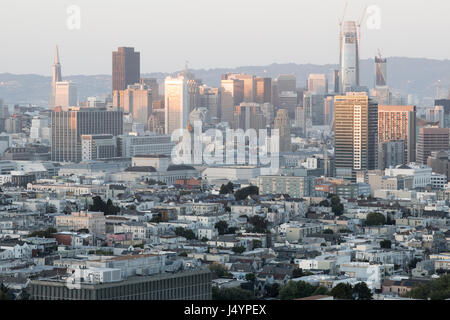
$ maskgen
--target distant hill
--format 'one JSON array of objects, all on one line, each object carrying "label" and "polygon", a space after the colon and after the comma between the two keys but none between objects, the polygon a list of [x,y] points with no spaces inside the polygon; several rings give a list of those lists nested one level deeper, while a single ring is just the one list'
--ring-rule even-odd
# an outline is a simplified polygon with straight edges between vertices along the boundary
[{"label": "distant hill", "polygon": [[[393,57],[388,59],[388,84],[392,89],[400,91],[402,94],[413,93],[420,97],[434,97],[436,84],[439,82],[448,87],[450,83],[450,60],[437,60],[416,58]],[[306,79],[310,73],[327,73],[331,69],[335,69],[339,66],[330,64],[326,65],[302,64],[274,64],[266,66],[248,66],[233,68],[223,68],[191,70],[203,83],[213,86],[219,86],[221,75],[228,72],[247,73],[274,78],[283,73],[293,73],[297,79],[297,86],[302,87],[306,85]],[[24,104],[28,103],[47,106],[49,97],[51,78],[47,76],[28,74],[19,75],[6,73],[0,73],[0,96],[6,103],[11,104],[17,103]],[[77,83],[79,100],[82,100],[89,96],[102,95],[111,93],[111,75],[93,75],[89,76],[81,75],[63,76],[64,80],[71,80]],[[373,87],[374,81],[374,59],[361,60],[361,85]],[[141,76],[163,79],[168,73],[146,73]]]}]

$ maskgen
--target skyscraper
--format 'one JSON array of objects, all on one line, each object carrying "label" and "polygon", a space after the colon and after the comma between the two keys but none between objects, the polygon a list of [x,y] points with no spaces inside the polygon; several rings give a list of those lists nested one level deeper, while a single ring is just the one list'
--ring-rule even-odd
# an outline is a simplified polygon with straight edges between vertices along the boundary
[{"label": "skyscraper", "polygon": [[114,136],[123,134],[123,111],[107,111],[106,108],[71,108],[64,112],[62,108],[56,107],[51,113],[51,138],[52,142],[51,147],[51,157],[52,161],[65,162],[79,162],[82,158],[82,150],[81,146],[82,142],[81,136],[92,134],[110,134]]},{"label": "skyscraper", "polygon": [[360,85],[359,39],[356,23],[355,21],[345,21],[341,27],[340,34],[340,74],[341,86],[340,91],[343,93],[356,90]]},{"label": "skyscraper", "polygon": [[113,96],[113,105],[121,109],[124,113],[128,113],[132,115],[133,122],[137,122],[143,124],[145,129],[148,130],[148,121],[152,112],[152,90],[144,84],[136,84],[134,85],[129,85],[126,90],[114,91]]},{"label": "skyscraper", "polygon": [[165,134],[171,135],[174,130],[182,128],[186,130],[190,111],[188,88],[188,80],[184,75],[180,75],[176,77],[167,76],[165,80]]},{"label": "skyscraper", "polygon": [[234,107],[239,105],[244,99],[244,81],[235,79],[222,79],[221,82],[221,121],[226,122],[233,123],[233,117]]},{"label": "skyscraper", "polygon": [[433,151],[439,152],[440,151],[444,151],[448,152],[449,148],[450,128],[427,127],[425,128],[420,128],[418,141],[417,148],[417,162],[421,164],[427,164],[427,160]]},{"label": "skyscraper", "polygon": [[327,78],[325,74],[309,74],[307,82],[307,86],[308,92],[315,94],[321,94],[323,95],[328,93],[328,85]]},{"label": "skyscraper", "polygon": [[272,103],[272,91],[271,78],[267,78],[257,77],[255,79],[255,102],[260,103]]},{"label": "skyscraper", "polygon": [[306,115],[306,119],[311,119],[312,126],[320,126],[325,125],[324,102],[324,95],[322,94],[311,92],[305,92],[303,98],[303,105],[305,109]]},{"label": "skyscraper", "polygon": [[199,86],[200,102],[200,106],[208,109],[212,121],[215,122],[220,118],[221,111],[220,102],[220,88],[211,88],[205,85]]},{"label": "skyscraper", "polygon": [[266,124],[266,120],[259,104],[255,103],[248,103],[244,102],[237,106],[236,105],[233,115],[233,129],[242,129],[245,131],[249,129],[259,130],[265,128]]},{"label": "skyscraper", "polygon": [[405,158],[406,162],[415,162],[416,158],[416,106],[390,106],[380,105],[378,108],[378,142],[380,143],[395,140],[405,140]]},{"label": "skyscraper", "polygon": [[336,176],[347,179],[356,180],[356,172],[360,171],[373,170],[377,168],[377,116],[378,106],[374,101],[370,100],[366,93],[353,92],[349,92],[344,96],[336,96],[334,102],[335,114],[334,112],[335,124],[335,158]]},{"label": "skyscraper", "polygon": [[112,90],[123,90],[127,89],[127,86],[131,84],[139,83],[140,79],[140,53],[134,51],[134,48],[130,47],[119,47],[118,50],[112,53]]},{"label": "skyscraper", "polygon": [[70,107],[74,107],[78,105],[77,90],[76,86],[73,82],[67,81],[60,81],[55,83],[55,90],[54,103],[55,107],[61,107],[65,108]]},{"label": "skyscraper", "polygon": [[226,80],[235,79],[243,81],[243,101],[241,102],[255,102],[254,100],[255,84],[255,78],[253,75],[247,74],[226,74],[222,76],[222,80]]},{"label": "skyscraper", "polygon": [[275,118],[274,123],[274,129],[278,129],[279,131],[280,144],[279,148],[279,152],[291,152],[292,150],[291,144],[290,121],[289,115],[287,110],[283,109],[279,109]]},{"label": "skyscraper", "polygon": [[58,46],[56,46],[54,61],[54,63],[52,69],[52,77],[51,90],[49,104],[49,109],[52,110],[55,108],[56,85],[57,82],[61,82],[62,80],[61,70],[61,66],[59,58]]},{"label": "skyscraper", "polygon": [[383,87],[387,85],[387,68],[386,66],[387,62],[386,58],[382,58],[381,55],[375,57],[375,87]]}]

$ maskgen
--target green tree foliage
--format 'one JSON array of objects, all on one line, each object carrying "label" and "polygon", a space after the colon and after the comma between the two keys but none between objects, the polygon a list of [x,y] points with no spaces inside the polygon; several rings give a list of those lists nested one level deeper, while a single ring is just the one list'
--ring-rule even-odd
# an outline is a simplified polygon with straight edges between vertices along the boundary
[{"label": "green tree foliage", "polygon": [[383,214],[375,212],[374,212],[367,214],[366,220],[365,222],[366,226],[376,226],[385,225],[386,221],[385,217]]},{"label": "green tree foliage", "polygon": [[371,300],[372,298],[372,293],[370,289],[368,288],[366,283],[364,282],[360,282],[355,285],[353,289],[354,298],[357,300]]},{"label": "green tree foliage", "polygon": [[235,199],[238,201],[246,199],[249,195],[258,195],[259,193],[259,188],[255,186],[249,186],[244,188],[243,188],[236,191],[234,195],[235,195]]},{"label": "green tree foliage", "polygon": [[256,281],[256,277],[254,273],[250,273],[246,274],[245,278],[247,281],[254,282]]},{"label": "green tree foliage", "polygon": [[245,290],[241,288],[221,288],[213,287],[212,290],[212,299],[215,300],[255,300],[255,298],[254,293],[248,290]]},{"label": "green tree foliage", "polygon": [[332,194],[334,195],[329,196],[329,197],[331,204],[332,212],[337,216],[339,216],[343,214],[344,212],[344,207],[340,200],[339,196]]},{"label": "green tree foliage", "polygon": [[219,230],[218,231],[219,235],[223,235],[227,233],[228,229],[228,223],[225,221],[219,221],[215,224],[215,228]]},{"label": "green tree foliage", "polygon": [[435,300],[445,300],[450,298],[450,275],[443,275],[438,279],[434,279],[430,283],[417,285],[405,296],[415,299],[419,299],[428,300],[428,299]]},{"label": "green tree foliage", "polygon": [[253,249],[262,248],[262,244],[261,240],[255,239],[253,240],[252,241],[252,245]]},{"label": "green tree foliage", "polygon": [[324,200],[320,202],[319,205],[319,206],[328,207],[330,206],[330,204],[328,200]]},{"label": "green tree foliage", "polygon": [[352,300],[354,299],[353,294],[353,288],[351,284],[344,283],[340,283],[334,287],[330,292],[330,294],[335,298],[333,299],[348,300]]},{"label": "green tree foliage", "polygon": [[231,275],[228,271],[224,265],[215,263],[208,266],[209,270],[218,277],[220,278],[225,277],[231,277]]},{"label": "green tree foliage", "polygon": [[10,291],[2,282],[0,285],[0,300],[10,300],[12,299],[12,295]]},{"label": "green tree foliage", "polygon": [[267,297],[274,298],[279,296],[280,285],[278,283],[274,283],[269,285],[267,284],[266,283],[264,290],[265,288],[265,296]]},{"label": "green tree foliage", "polygon": [[380,247],[384,249],[391,249],[392,245],[392,244],[390,240],[384,240],[380,242]]},{"label": "green tree foliage", "polygon": [[100,196],[96,196],[91,199],[93,199],[93,203],[89,208],[90,211],[101,212],[102,212],[106,215],[116,215],[120,212],[120,208],[116,206],[114,206],[111,199],[108,199],[106,203],[104,202]]},{"label": "green tree foliage", "polygon": [[267,227],[268,223],[266,219],[262,217],[255,215],[256,216],[252,216],[248,221],[253,227],[251,231],[258,233],[267,233]]},{"label": "green tree foliage", "polygon": [[234,191],[234,185],[230,182],[229,181],[227,185],[222,184],[222,185],[220,189],[220,194],[232,194]]},{"label": "green tree foliage", "polygon": [[329,295],[329,291],[326,287],[322,286],[320,286],[314,291],[313,296],[318,295]]},{"label": "green tree foliage", "polygon": [[333,230],[329,229],[325,229],[323,232],[323,234],[334,234]]},{"label": "green tree foliage", "polygon": [[306,282],[302,281],[294,282],[296,281],[289,281],[285,286],[281,287],[280,291],[279,292],[279,296],[281,300],[292,300],[294,299],[308,297],[313,295],[317,288],[317,287],[314,286]]},{"label": "green tree foliage", "polygon": [[55,228],[51,227],[50,227],[45,230],[39,231],[35,231],[31,233],[30,232],[30,237],[51,238],[52,238],[52,234],[57,233],[57,231]]},{"label": "green tree foliage", "polygon": [[232,248],[232,251],[236,254],[240,254],[244,252],[245,252],[246,248],[245,250],[245,247],[241,246],[236,246]]},{"label": "green tree foliage", "polygon": [[178,227],[175,229],[175,233],[178,237],[179,236],[186,238],[188,240],[193,240],[197,239],[193,230],[184,228],[182,227]]}]

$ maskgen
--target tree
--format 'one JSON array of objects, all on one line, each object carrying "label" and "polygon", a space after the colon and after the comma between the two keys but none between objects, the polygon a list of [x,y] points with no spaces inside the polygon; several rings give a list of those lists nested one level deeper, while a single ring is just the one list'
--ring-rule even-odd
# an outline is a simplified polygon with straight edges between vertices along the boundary
[{"label": "tree", "polygon": [[376,226],[385,225],[386,220],[384,215],[380,213],[374,212],[367,214],[366,220],[365,222],[366,226]]},{"label": "tree", "polygon": [[334,234],[333,230],[331,229],[325,229],[323,232],[323,234]]},{"label": "tree", "polygon": [[324,286],[320,286],[314,291],[313,296],[318,295],[327,295],[329,294],[329,290],[325,287]]},{"label": "tree", "polygon": [[255,239],[253,240],[252,241],[252,247],[253,249],[262,248],[262,244],[261,240]]},{"label": "tree", "polygon": [[249,187],[242,188],[235,192],[235,197],[236,201],[244,200],[245,199],[250,195],[258,195],[259,193],[259,188],[255,186],[247,186]]},{"label": "tree", "polygon": [[330,202],[329,204],[328,200],[324,200],[320,202],[319,205],[319,206],[328,207],[330,206]]},{"label": "tree", "polygon": [[230,182],[227,182],[229,183],[225,185],[223,184],[221,185],[220,192],[218,193],[223,194],[229,194],[233,193],[234,189],[234,185],[233,185],[230,180]]},{"label": "tree", "polygon": [[236,254],[240,254],[244,252],[245,252],[246,248],[245,250],[245,247],[241,246],[236,246],[232,248],[232,251]]},{"label": "tree", "polygon": [[266,219],[262,217],[255,215],[250,218],[249,221],[250,224],[253,225],[253,230],[251,231],[258,233],[266,233],[267,231],[267,227],[268,223]]},{"label": "tree", "polygon": [[280,286],[278,283],[274,283],[270,285],[265,284],[265,296],[273,298],[278,297],[280,288]]},{"label": "tree", "polygon": [[0,285],[0,300],[11,300],[12,296],[10,290],[2,283]]},{"label": "tree", "polygon": [[56,233],[57,231],[55,228],[51,227],[50,227],[45,230],[39,231],[37,231],[31,232],[29,236],[32,237],[48,238],[52,238],[52,234]]},{"label": "tree", "polygon": [[344,207],[342,203],[337,203],[339,204],[332,205],[332,212],[337,216],[341,216],[344,212]]},{"label": "tree", "polygon": [[230,274],[224,265],[216,263],[208,266],[209,270],[219,278],[224,277],[230,277]]},{"label": "tree", "polygon": [[283,300],[292,300],[294,299],[308,297],[313,295],[317,288],[314,286],[306,282],[302,281],[289,281],[285,286],[281,287],[280,292],[280,299]]},{"label": "tree", "polygon": [[392,245],[391,241],[389,240],[384,240],[380,242],[380,248],[387,249],[391,249]]},{"label": "tree", "polygon": [[193,230],[184,228],[182,227],[178,227],[175,229],[175,233],[178,237],[179,236],[186,238],[188,240],[192,240],[197,239]]},{"label": "tree", "polygon": [[219,221],[215,224],[215,228],[219,230],[218,231],[219,235],[223,235],[227,233],[228,229],[228,223],[225,221]]},{"label": "tree", "polygon": [[360,282],[355,285],[353,289],[353,293],[355,298],[355,300],[371,300],[372,298],[372,293],[370,289],[368,288],[366,283],[364,282]]},{"label": "tree", "polygon": [[245,277],[246,280],[250,282],[254,282],[256,281],[256,277],[254,273],[247,273]]},{"label": "tree", "polygon": [[440,278],[432,280],[432,281],[426,284],[420,284],[412,288],[410,292],[406,294],[406,296],[415,299],[429,300],[427,299],[436,300],[445,300],[450,298],[450,275],[441,275]]},{"label": "tree", "polygon": [[299,278],[305,276],[305,275],[302,269],[301,268],[297,268],[295,269],[294,270],[292,276],[292,278]]},{"label": "tree", "polygon": [[330,292],[330,293],[335,299],[348,300],[353,300],[353,288],[351,284],[345,283],[340,283],[334,287]]},{"label": "tree", "polygon": [[212,299],[215,300],[254,300],[255,298],[254,293],[248,290],[245,290],[241,288],[221,288],[213,287],[212,290]]}]

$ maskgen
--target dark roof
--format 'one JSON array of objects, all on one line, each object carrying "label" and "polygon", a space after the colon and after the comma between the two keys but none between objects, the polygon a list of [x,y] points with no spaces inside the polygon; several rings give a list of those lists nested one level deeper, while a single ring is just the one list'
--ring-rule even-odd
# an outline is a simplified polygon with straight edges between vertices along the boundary
[{"label": "dark roof", "polygon": [[132,157],[137,158],[170,158],[166,155],[154,154],[150,154],[148,155],[135,155]]},{"label": "dark roof", "polygon": [[172,171],[191,170],[195,170],[195,168],[191,166],[185,165],[170,165],[167,169],[167,171]]},{"label": "dark roof", "polygon": [[133,166],[135,167],[130,167],[125,170],[125,172],[155,172],[157,171],[154,167],[150,166]]}]

